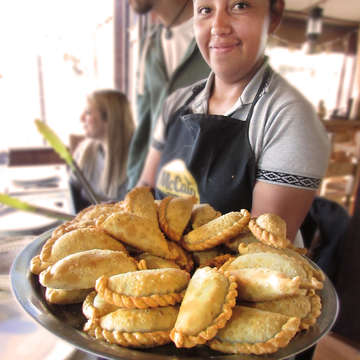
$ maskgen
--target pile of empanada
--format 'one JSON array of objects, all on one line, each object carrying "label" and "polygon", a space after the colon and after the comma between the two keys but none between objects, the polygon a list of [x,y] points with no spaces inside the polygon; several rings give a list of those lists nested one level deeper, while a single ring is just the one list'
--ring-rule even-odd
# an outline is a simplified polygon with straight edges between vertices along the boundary
[{"label": "pile of empanada", "polygon": [[31,260],[31,273],[38,275],[40,284],[44,287],[46,300],[50,303],[61,305],[80,303],[86,320],[84,330],[92,337],[125,347],[146,348],[172,343],[177,347],[189,348],[201,345],[226,353],[267,354],[287,346],[298,332],[305,331],[315,324],[321,312],[321,300],[317,292],[322,288],[325,277],[304,255],[304,249],[294,248],[286,237],[286,224],[278,215],[264,214],[254,219],[246,209],[222,215],[208,204],[197,204],[194,197],[167,197],[161,201],[155,200],[149,188],[141,187],[128,192],[123,202],[95,205],[82,211],[72,220],[56,228],[43,246],[40,253]]}]

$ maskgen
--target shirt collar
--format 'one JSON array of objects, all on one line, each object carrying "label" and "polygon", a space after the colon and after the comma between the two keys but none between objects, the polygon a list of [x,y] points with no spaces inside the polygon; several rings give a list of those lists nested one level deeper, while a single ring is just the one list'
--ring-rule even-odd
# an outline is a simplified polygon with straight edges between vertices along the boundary
[{"label": "shirt collar", "polygon": [[[266,70],[269,65],[268,57],[265,57],[265,60],[263,64],[250,81],[245,88],[242,94],[237,101],[240,106],[248,104],[251,104],[254,100],[263,78],[264,74]],[[212,71],[205,82],[205,87],[203,82],[199,85],[193,87],[193,92],[197,86],[204,86],[203,90],[199,92],[199,93],[194,100],[192,105],[192,109],[194,113],[208,113],[208,102],[213,84],[215,75]],[[261,96],[268,91],[269,86],[269,82],[265,85],[263,93],[262,92]]]}]

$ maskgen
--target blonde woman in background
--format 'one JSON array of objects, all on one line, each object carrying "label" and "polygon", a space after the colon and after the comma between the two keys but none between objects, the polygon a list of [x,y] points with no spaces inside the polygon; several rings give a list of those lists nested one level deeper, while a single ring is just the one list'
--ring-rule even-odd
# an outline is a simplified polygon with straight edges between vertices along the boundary
[{"label": "blonde woman in background", "polygon": [[[120,199],[125,195],[127,183],[126,170],[129,145],[135,128],[129,102],[126,96],[117,90],[99,90],[95,91],[87,97],[87,104],[85,109],[81,116],[81,120],[83,124],[86,138],[78,145],[74,153],[74,157],[86,178],[99,198],[104,201]],[[90,205],[90,201],[81,185],[73,173],[70,182],[76,212]]]}]

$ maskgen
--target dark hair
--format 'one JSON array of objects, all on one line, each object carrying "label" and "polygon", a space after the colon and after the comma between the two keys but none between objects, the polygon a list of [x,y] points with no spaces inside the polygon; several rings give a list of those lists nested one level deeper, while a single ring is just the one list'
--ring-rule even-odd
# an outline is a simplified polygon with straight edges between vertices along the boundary
[{"label": "dark hair", "polygon": [[277,0],[270,0],[270,7],[272,10],[272,6],[273,7]]}]

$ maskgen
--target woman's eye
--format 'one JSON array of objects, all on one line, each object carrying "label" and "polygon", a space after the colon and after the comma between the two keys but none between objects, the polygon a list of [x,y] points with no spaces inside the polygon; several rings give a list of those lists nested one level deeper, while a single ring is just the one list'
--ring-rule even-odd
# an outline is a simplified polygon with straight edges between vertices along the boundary
[{"label": "woman's eye", "polygon": [[198,12],[198,14],[204,15],[208,15],[211,11],[211,9],[207,7],[203,7],[199,8],[197,12]]},{"label": "woman's eye", "polygon": [[234,4],[233,8],[237,10],[240,10],[245,9],[249,7],[248,3],[244,2],[236,2],[238,3]]}]

